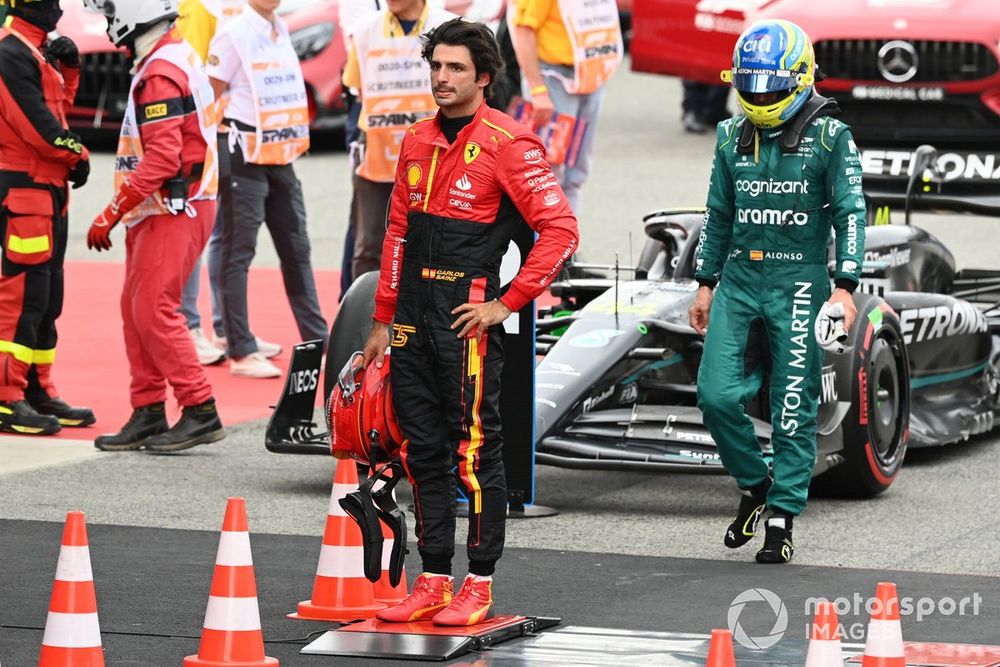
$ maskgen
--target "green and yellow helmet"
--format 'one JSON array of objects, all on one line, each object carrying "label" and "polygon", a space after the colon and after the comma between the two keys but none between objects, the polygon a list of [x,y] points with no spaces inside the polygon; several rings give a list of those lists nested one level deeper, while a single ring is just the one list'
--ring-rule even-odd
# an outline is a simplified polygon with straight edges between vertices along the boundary
[{"label": "green and yellow helmet", "polygon": [[736,91],[738,101],[747,118],[756,126],[765,129],[779,127],[793,117],[802,107],[813,92],[816,66],[812,43],[804,31],[796,24],[783,20],[765,20],[754,24],[741,34],[734,48],[732,69],[721,72],[722,80],[731,83]]}]

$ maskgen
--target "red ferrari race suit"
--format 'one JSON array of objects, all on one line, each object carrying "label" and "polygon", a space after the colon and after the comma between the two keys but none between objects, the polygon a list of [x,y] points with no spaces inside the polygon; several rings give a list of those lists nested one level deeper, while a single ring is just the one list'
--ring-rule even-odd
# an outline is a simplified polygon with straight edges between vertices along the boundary
[{"label": "red ferrari race suit", "polygon": [[[56,321],[63,307],[63,265],[67,239],[67,179],[83,184],[89,167],[88,152],[68,129],[66,114],[77,91],[79,68],[62,63],[58,68],[47,60],[41,49],[47,38],[44,30],[18,17],[10,17],[7,27],[0,28],[0,242],[3,248],[0,298],[0,402],[7,404],[25,399],[26,389],[30,399],[59,396],[49,376],[57,342]],[[90,423],[94,417],[86,410]]]},{"label": "red ferrari race suit", "polygon": [[[207,142],[188,75],[179,65],[190,66],[198,57],[174,28],[164,36],[138,66],[131,102],[138,131],[138,146],[134,146],[136,135],[124,127],[116,167],[120,184],[114,201],[103,214],[111,226],[121,218],[128,227],[126,238],[126,272],[121,301],[125,341],[131,374],[130,398],[133,409],[165,401],[167,382],[173,389],[178,404],[185,407],[201,404],[213,395],[192,343],[183,316],[178,313],[183,287],[206,243],[215,218],[215,157]],[[186,184],[187,201],[182,210],[171,213],[162,202],[177,195],[170,188],[179,176]],[[212,179],[208,188],[202,179]]]},{"label": "red ferrari race suit", "polygon": [[[545,151],[537,137],[508,116],[483,104],[450,145],[440,128],[440,112],[410,126],[402,144],[384,244],[374,320],[393,324],[391,376],[394,409],[406,440],[401,451],[402,462],[413,488],[418,544],[425,568],[437,573],[449,565],[454,552],[456,482],[454,468],[469,500],[468,554],[471,573],[489,575],[503,548],[507,499],[499,408],[500,378],[503,360],[502,326],[491,327],[480,343],[474,335],[459,340],[451,326],[457,316],[450,313],[457,305],[499,299],[514,312],[526,307],[545,288],[578,246],[577,221],[545,158]],[[499,270],[515,226],[526,222],[539,235],[520,272],[501,297]]]}]

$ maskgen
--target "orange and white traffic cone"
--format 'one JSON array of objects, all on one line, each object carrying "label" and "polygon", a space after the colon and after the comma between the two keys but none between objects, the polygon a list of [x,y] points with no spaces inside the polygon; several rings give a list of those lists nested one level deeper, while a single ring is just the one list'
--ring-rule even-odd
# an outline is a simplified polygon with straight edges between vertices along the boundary
[{"label": "orange and white traffic cone", "polygon": [[805,667],[843,667],[843,660],[839,627],[839,620],[833,605],[828,600],[820,600],[817,609],[811,629],[810,638]]},{"label": "orange and white traffic cone", "polygon": [[373,584],[364,576],[363,540],[361,530],[340,506],[339,500],[358,488],[358,478],[356,466],[353,460],[341,459],[337,463],[319,560],[311,599],[298,603],[296,612],[288,614],[288,618],[304,620],[345,621],[370,618],[386,605],[375,601]]},{"label": "orange and white traffic cone", "polygon": [[101,641],[95,590],[91,566],[84,512],[72,511],[67,513],[47,619],[38,663],[39,667],[103,667],[105,663]]},{"label": "orange and white traffic cone", "polygon": [[892,582],[879,582],[877,588],[876,598],[871,618],[869,622],[865,649],[862,660],[862,667],[906,667],[896,586]]},{"label": "orange and white traffic cone", "polygon": [[735,655],[731,631],[727,629],[713,629],[707,659],[705,663],[706,667],[735,667]]},{"label": "orange and white traffic cone", "polygon": [[230,497],[227,504],[198,654],[184,658],[183,667],[279,667],[278,659],[265,656],[245,503],[244,498]]},{"label": "orange and white traffic cone", "polygon": [[[384,541],[382,556],[382,574],[379,580],[374,585],[374,596],[376,601],[388,605],[392,605],[406,598],[408,594],[405,566],[403,569],[400,581],[394,588],[390,583],[388,574],[391,552],[394,545],[394,537],[392,532],[384,522],[380,522]],[[388,469],[384,474],[391,477],[392,472]],[[394,489],[392,495],[395,500]]]}]

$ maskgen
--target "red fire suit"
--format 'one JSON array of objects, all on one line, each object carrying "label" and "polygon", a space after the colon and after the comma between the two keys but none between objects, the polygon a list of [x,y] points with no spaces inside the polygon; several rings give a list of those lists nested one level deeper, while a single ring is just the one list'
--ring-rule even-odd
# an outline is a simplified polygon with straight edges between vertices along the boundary
[{"label": "red fire suit", "polygon": [[[483,104],[450,146],[434,116],[411,125],[402,144],[384,246],[374,319],[392,325],[390,376],[394,409],[406,440],[400,456],[413,488],[419,550],[426,564],[450,559],[454,552],[456,473],[469,499],[468,554],[472,573],[487,574],[502,554],[507,502],[499,407],[500,380],[503,358],[502,326],[491,327],[481,343],[473,336],[459,340],[451,326],[457,316],[450,313],[458,305],[499,299],[515,313],[541,293],[578,246],[577,221],[545,157],[545,150],[537,137],[508,116]],[[516,278],[502,295],[498,270],[516,225],[527,223],[539,237]]]},{"label": "red fire suit", "polygon": [[[136,408],[164,401],[168,382],[181,406],[195,406],[211,398],[212,389],[200,364],[183,316],[178,311],[184,285],[207,242],[215,217],[215,200],[201,200],[187,203],[195,216],[165,214],[148,217],[129,227],[126,234],[126,274],[121,299],[125,344],[131,371],[130,395],[132,407]],[[151,63],[135,87],[135,106],[143,152],[136,168],[116,197],[118,217],[125,214],[156,191],[167,194],[166,183],[180,173],[188,179],[190,196],[198,191],[207,148],[187,77],[179,68],[162,59]],[[169,43],[183,41],[177,30],[171,30],[158,43],[151,53]],[[143,109],[166,109],[149,122]]]},{"label": "red fire suit", "polygon": [[67,179],[76,165],[86,166],[88,152],[68,129],[65,115],[77,92],[79,68],[62,66],[61,71],[47,61],[41,50],[47,34],[39,27],[13,16],[9,28],[0,28],[0,242],[3,248],[0,276],[0,401],[23,400],[25,388],[45,391],[50,397],[58,396],[50,376],[57,340],[56,323],[63,306],[63,265],[67,239]]}]

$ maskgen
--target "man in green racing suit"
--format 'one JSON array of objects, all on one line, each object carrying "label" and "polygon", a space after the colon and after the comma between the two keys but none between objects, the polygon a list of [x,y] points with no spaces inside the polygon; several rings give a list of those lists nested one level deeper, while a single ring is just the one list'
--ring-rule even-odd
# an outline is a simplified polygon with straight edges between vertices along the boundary
[{"label": "man in green racing suit", "polygon": [[[783,563],[792,559],[792,518],[804,510],[816,454],[817,416],[823,353],[814,335],[814,323],[824,302],[843,305],[843,325],[848,331],[857,312],[851,295],[858,284],[864,248],[866,208],[861,186],[861,162],[848,126],[828,116],[836,111],[836,103],[813,92],[815,62],[811,44],[801,29],[786,21],[764,21],[748,28],[736,45],[733,70],[722,73],[725,80],[732,80],[745,115],[719,123],[705,219],[697,251],[695,279],[701,284],[690,312],[691,325],[706,338],[698,378],[698,402],[723,464],[743,492],[738,514],[725,535],[725,545],[734,549],[751,541],[764,509],[769,510],[764,546],[755,557],[759,563]],[[770,353],[773,468],[769,469],[744,406],[759,392],[763,375],[760,369],[748,368],[746,349],[751,324],[757,321]],[[835,289],[831,292],[827,261],[831,226],[836,235]]]}]

